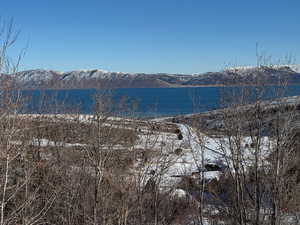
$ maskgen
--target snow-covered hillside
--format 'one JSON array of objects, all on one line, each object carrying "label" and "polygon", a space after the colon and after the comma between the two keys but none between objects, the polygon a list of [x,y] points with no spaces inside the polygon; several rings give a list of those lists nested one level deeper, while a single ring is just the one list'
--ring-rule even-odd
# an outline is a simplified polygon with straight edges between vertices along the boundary
[{"label": "snow-covered hillside", "polygon": [[258,71],[256,67],[241,67],[229,68],[219,72],[209,72],[201,74],[186,75],[180,74],[173,74],[159,73],[155,74],[135,73],[113,72],[98,69],[92,70],[84,70],[65,72],[61,72],[41,69],[24,71],[11,75],[20,83],[20,85],[25,88],[38,88],[42,87],[47,88],[89,88],[106,87],[113,88],[124,87],[128,88],[135,87],[172,87],[185,86],[237,84],[235,83],[243,81],[238,79],[244,79],[250,81],[259,75],[260,76],[264,75],[267,79],[268,83],[273,84],[283,78],[287,78],[294,84],[300,83],[300,65],[294,65],[288,66],[286,65],[279,66],[263,67]]}]

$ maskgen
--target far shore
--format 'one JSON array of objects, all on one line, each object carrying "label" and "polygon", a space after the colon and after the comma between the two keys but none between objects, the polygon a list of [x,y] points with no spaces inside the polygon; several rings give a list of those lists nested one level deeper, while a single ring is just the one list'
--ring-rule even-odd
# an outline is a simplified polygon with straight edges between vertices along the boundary
[{"label": "far shore", "polygon": [[[100,90],[106,90],[125,89],[145,89],[149,88],[154,89],[173,88],[197,88],[204,87],[202,88],[215,87],[232,87],[245,86],[249,86],[251,85],[239,84],[234,85],[214,84],[210,84],[206,85],[176,85],[172,86],[156,87],[150,86],[152,87],[67,87],[57,88],[45,87],[25,88],[17,88],[15,89],[26,90],[73,90],[85,90],[89,89]],[[300,83],[296,83],[294,84],[289,84],[286,86],[300,86]],[[279,86],[281,85],[275,84],[267,84],[264,86]],[[252,85],[250,86],[254,86],[256,85]]]}]

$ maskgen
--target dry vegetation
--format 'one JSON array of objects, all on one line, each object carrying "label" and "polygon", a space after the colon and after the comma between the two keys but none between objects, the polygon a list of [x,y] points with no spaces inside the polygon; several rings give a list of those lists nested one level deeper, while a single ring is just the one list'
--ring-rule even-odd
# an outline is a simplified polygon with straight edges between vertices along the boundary
[{"label": "dry vegetation", "polygon": [[138,224],[161,223],[170,223],[175,219],[176,213],[169,214],[179,206],[176,199],[172,200],[168,192],[159,190],[159,184],[162,174],[155,174],[148,164],[154,159],[164,163],[158,167],[165,168],[167,164],[159,150],[144,148],[135,146],[141,134],[146,138],[151,136],[151,146],[155,146],[155,136],[161,132],[167,132],[177,137],[176,125],[111,118],[99,111],[90,116],[72,115],[25,115],[14,113],[9,113],[11,108],[17,106],[18,102],[7,101],[2,113],[0,138],[1,142],[1,199],[3,224]]}]

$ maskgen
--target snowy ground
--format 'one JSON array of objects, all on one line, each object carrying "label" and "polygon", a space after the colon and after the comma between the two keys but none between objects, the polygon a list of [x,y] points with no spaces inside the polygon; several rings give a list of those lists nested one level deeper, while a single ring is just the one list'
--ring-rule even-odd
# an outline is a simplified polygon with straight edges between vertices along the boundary
[{"label": "snowy ground", "polygon": [[[160,167],[164,167],[163,182],[163,186],[171,186],[178,181],[178,177],[189,176],[196,172],[204,172],[204,177],[209,180],[214,178],[218,179],[221,173],[220,171],[208,171],[205,167],[206,164],[216,165],[223,171],[232,168],[231,161],[231,156],[232,152],[231,150],[236,148],[235,146],[229,144],[229,139],[225,137],[219,138],[212,138],[205,135],[196,133],[193,128],[183,124],[177,124],[183,136],[183,140],[178,140],[177,135],[166,133],[158,133],[148,137],[139,134],[140,143],[136,144],[136,148],[161,150],[165,154],[165,158],[163,160],[159,159],[154,159],[148,166],[153,170],[160,171]],[[250,165],[254,159],[254,149],[250,147],[253,141],[250,137],[244,137],[241,142],[241,150],[243,154],[243,163],[246,165]],[[266,161],[271,143],[271,141],[266,137],[261,138],[260,159],[259,163],[263,165]],[[174,150],[178,148],[183,149],[182,154],[178,155],[174,154]],[[166,166],[161,164],[168,162]]]},{"label": "snowy ground", "polygon": [[[144,169],[148,171],[156,171],[156,174],[162,174],[163,186],[171,186],[178,181],[178,177],[185,176],[190,176],[194,173],[204,172],[204,177],[208,179],[219,178],[220,171],[207,171],[204,166],[208,164],[216,165],[222,170],[227,169],[230,164],[231,150],[233,146],[230,146],[227,138],[211,138],[202,133],[198,133],[192,128],[184,124],[175,124],[179,129],[183,137],[180,141],[177,133],[171,132],[154,131],[143,121],[137,121],[130,119],[115,118],[111,117],[102,125],[118,128],[137,129],[138,140],[130,147],[117,144],[113,146],[103,146],[104,149],[114,150],[127,149],[131,151],[140,150],[160,153],[145,162],[138,162],[141,164],[145,163]],[[86,147],[86,144],[56,142],[46,139],[33,139],[31,144],[35,146],[44,147],[50,146],[73,147]],[[242,142],[244,159],[245,164],[250,163],[253,159],[253,149],[250,148],[252,141],[250,137],[244,137]],[[54,118],[61,118],[69,120],[78,120],[82,122],[92,122],[93,118],[89,115],[48,115],[45,117]],[[261,149],[262,163],[268,155],[268,151],[270,144],[269,138],[262,138],[262,144],[263,148]],[[162,122],[152,122],[161,126],[168,125]],[[37,117],[41,115],[30,115],[31,118]],[[183,151],[179,154],[175,151],[179,149]]]}]

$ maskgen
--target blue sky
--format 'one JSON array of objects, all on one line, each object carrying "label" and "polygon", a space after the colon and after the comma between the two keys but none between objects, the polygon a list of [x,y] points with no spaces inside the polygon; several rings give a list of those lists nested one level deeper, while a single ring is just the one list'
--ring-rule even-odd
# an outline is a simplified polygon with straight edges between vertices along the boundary
[{"label": "blue sky", "polygon": [[22,0],[2,0],[0,10],[0,14],[3,19],[14,18],[15,24],[21,31],[20,37],[11,54],[28,45],[27,53],[22,62],[22,69],[32,69],[39,68],[63,71],[98,68],[113,71],[136,72],[145,72],[194,73],[221,70],[226,65],[247,65],[255,64],[255,46],[258,41],[260,48],[275,59],[283,58],[287,54],[292,55],[298,64],[300,59],[300,0],[294,0],[166,0]]}]

